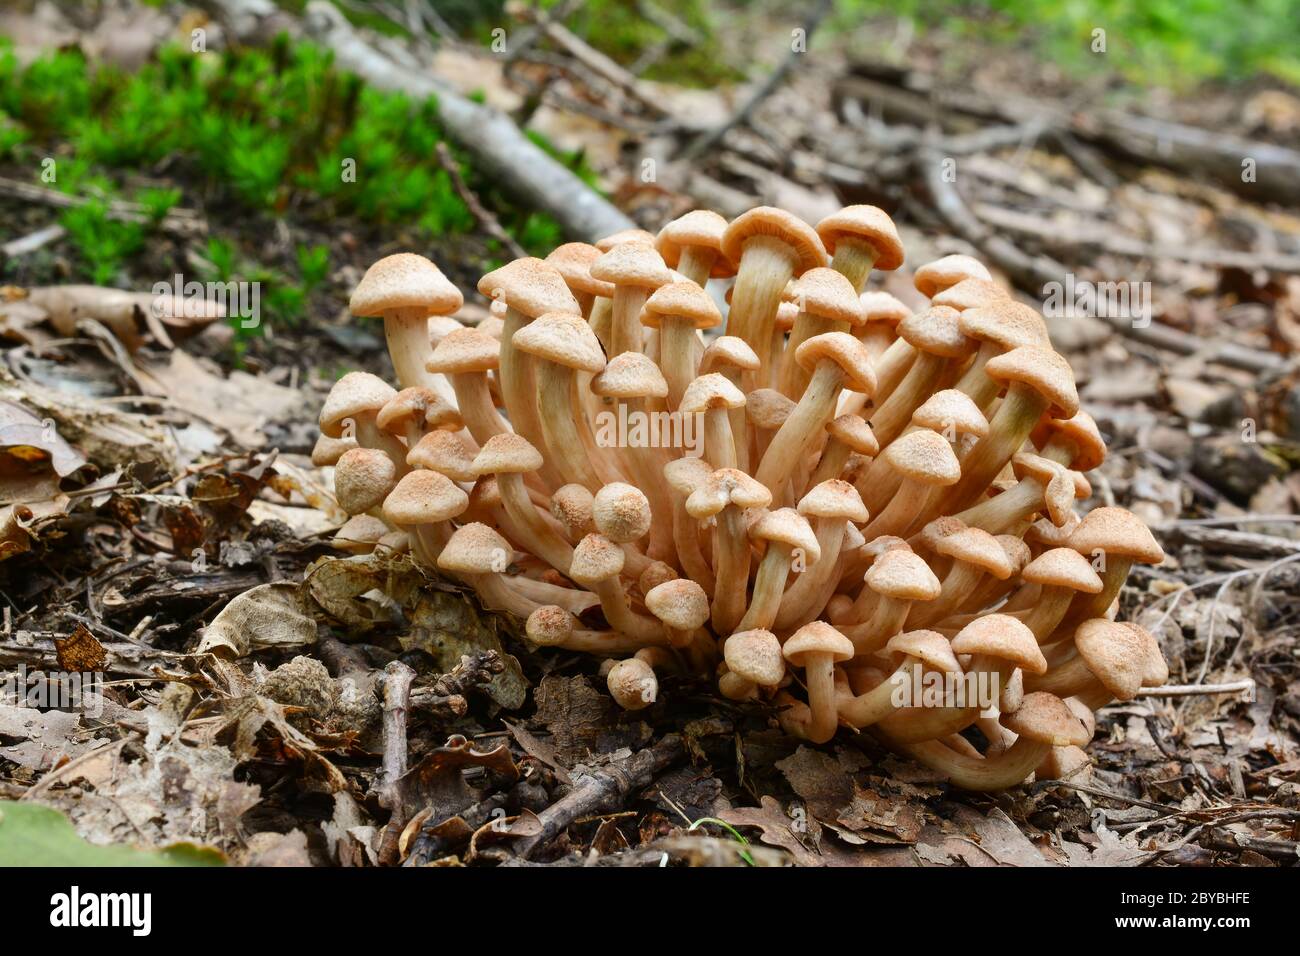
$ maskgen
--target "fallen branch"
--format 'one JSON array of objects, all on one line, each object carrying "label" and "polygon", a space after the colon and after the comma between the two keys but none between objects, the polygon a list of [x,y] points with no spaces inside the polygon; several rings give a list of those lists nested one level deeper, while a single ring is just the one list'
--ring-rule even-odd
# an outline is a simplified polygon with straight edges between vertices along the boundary
[{"label": "fallen branch", "polygon": [[385,667],[382,685],[383,717],[383,751],[382,766],[376,785],[381,805],[391,809],[397,806],[398,795],[397,790],[398,782],[407,772],[407,715],[410,705],[411,685],[415,677],[415,671],[401,661],[393,661]]},{"label": "fallen branch", "polygon": [[[58,208],[76,208],[85,206],[94,200],[68,194],[31,183],[0,177],[0,194],[27,202]],[[206,235],[208,228],[206,220],[195,212],[187,209],[174,208],[156,222],[161,231],[181,236],[199,236]],[[106,217],[118,221],[138,223],[147,223],[153,221],[140,204],[114,198],[106,204]]]}]

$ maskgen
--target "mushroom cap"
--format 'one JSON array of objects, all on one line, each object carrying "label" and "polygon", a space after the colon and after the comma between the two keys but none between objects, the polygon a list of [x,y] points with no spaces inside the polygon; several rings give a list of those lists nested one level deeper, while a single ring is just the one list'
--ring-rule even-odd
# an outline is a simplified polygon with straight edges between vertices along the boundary
[{"label": "mushroom cap", "polygon": [[382,538],[392,530],[383,520],[368,514],[358,514],[352,516],[339,528],[331,542],[335,548],[355,554],[369,553]]},{"label": "mushroom cap", "polygon": [[919,536],[924,547],[931,551],[935,551],[940,540],[967,527],[963,521],[955,516],[942,516],[927,523],[922,529]]},{"label": "mushroom cap", "polygon": [[689,579],[673,579],[658,585],[645,593],[645,607],[668,627],[689,632],[703,626],[710,619],[710,608],[708,596],[699,584]]},{"label": "mushroom cap", "polygon": [[376,417],[377,427],[395,434],[401,434],[408,423],[415,422],[426,428],[459,430],[465,426],[459,411],[436,392],[426,387],[417,386],[402,389],[382,407]]},{"label": "mushroom cap", "polygon": [[929,669],[947,673],[962,674],[963,670],[953,651],[949,640],[943,635],[931,630],[920,629],[899,633],[890,638],[884,648],[887,652],[906,655],[922,661]]},{"label": "mushroom cap", "polygon": [[932,601],[940,595],[941,584],[927,563],[919,556],[910,550],[894,549],[885,552],[877,557],[865,574],[865,582],[872,591],[885,597],[901,601]]},{"label": "mushroom cap", "polygon": [[1065,515],[1063,523],[1058,526],[1053,520],[1045,518],[1036,520],[1026,531],[1024,540],[1029,544],[1042,548],[1067,547],[1069,538],[1082,521],[1074,512],[1070,511]]},{"label": "mushroom cap", "polygon": [[656,289],[673,281],[675,276],[652,245],[635,242],[618,244],[607,251],[591,265],[591,275],[600,280],[609,282],[617,286],[626,286]]},{"label": "mushroom cap", "polygon": [[378,316],[388,312],[407,309],[421,309],[426,315],[448,315],[460,309],[464,302],[462,293],[450,282],[433,262],[423,256],[410,253],[400,253],[379,259],[369,267],[351,296],[348,308],[354,316]]},{"label": "mushroom cap", "polygon": [[874,248],[876,256],[873,268],[890,272],[900,267],[904,260],[904,249],[893,220],[887,213],[877,207],[868,205],[850,205],[822,219],[816,227],[817,234],[828,252],[833,255],[840,239],[858,240],[866,243]]},{"label": "mushroom cap", "polygon": [[570,242],[558,246],[547,255],[544,261],[560,273],[572,293],[576,294],[580,293],[608,298],[612,298],[614,291],[613,284],[592,277],[590,270],[591,264],[603,254],[595,246],[581,242]]},{"label": "mushroom cap", "polygon": [[655,235],[645,230],[638,228],[628,228],[616,232],[597,240],[594,245],[602,254],[617,246],[626,243],[637,243],[654,245],[656,241]]},{"label": "mushroom cap", "polygon": [[1050,780],[1061,780],[1076,783],[1087,783],[1090,778],[1089,768],[1093,760],[1079,746],[1053,746],[1047,756],[1035,771],[1037,781]]},{"label": "mushroom cap", "polygon": [[595,374],[605,368],[605,355],[599,340],[589,325],[580,315],[561,312],[548,312],[541,315],[515,333],[512,342],[517,349],[546,361],[568,368]]},{"label": "mushroom cap", "polygon": [[731,409],[743,407],[746,403],[745,394],[720,373],[711,373],[696,378],[688,385],[683,394],[678,407],[679,412],[689,414],[701,413],[713,409]]},{"label": "mushroom cap", "polygon": [[461,434],[445,430],[426,433],[408,452],[406,462],[410,467],[424,469],[440,473],[456,482],[473,482],[478,475],[474,465],[475,453]]},{"label": "mushroom cap", "polygon": [[1069,468],[1083,472],[1089,471],[1099,466],[1106,457],[1106,447],[1095,421],[1087,412],[1081,410],[1067,419],[1047,418],[1038,424],[1031,435],[1031,439],[1041,449],[1054,439],[1061,439],[1073,443],[1076,448],[1075,456],[1069,464]]},{"label": "mushroom cap", "polygon": [[900,537],[892,535],[880,535],[875,537],[869,542],[864,542],[863,553],[870,555],[873,560],[877,560],[886,553],[893,550],[912,551],[910,544]]},{"label": "mushroom cap", "polygon": [[451,316],[431,316],[427,319],[429,344],[431,349],[436,347],[447,334],[466,327],[459,319]]},{"label": "mushroom cap", "polygon": [[649,532],[652,516],[651,506],[645,494],[639,489],[629,484],[618,482],[603,485],[593,497],[592,515],[595,526],[601,534],[617,543],[628,543],[639,539]]},{"label": "mushroom cap", "polygon": [[1148,632],[1102,618],[1094,618],[1081,623],[1074,633],[1074,644],[1080,656],[1096,679],[1118,700],[1131,700],[1142,686],[1151,664],[1154,639]]},{"label": "mushroom cap", "polygon": [[335,496],[341,508],[350,515],[359,514],[379,505],[393,488],[397,480],[396,468],[392,460],[382,451],[364,448],[355,448],[343,453],[335,467]]},{"label": "mushroom cap", "polygon": [[655,242],[656,248],[667,265],[674,269],[678,267],[683,249],[687,247],[696,247],[715,250],[718,254],[711,268],[710,278],[725,278],[735,274],[735,265],[721,252],[722,238],[727,226],[726,218],[710,210],[692,210],[670,222],[661,229]]},{"label": "mushroom cap", "polygon": [[730,672],[755,684],[767,687],[778,686],[785,674],[785,660],[783,656],[781,643],[770,630],[754,629],[733,634],[724,641],[723,651],[724,659]]},{"label": "mushroom cap", "polygon": [[500,573],[509,565],[513,557],[513,550],[509,542],[494,530],[486,525],[476,522],[472,522],[461,526],[451,535],[438,557],[437,564],[440,569],[457,573],[474,574]]},{"label": "mushroom cap", "polygon": [[995,305],[1010,299],[1009,293],[995,282],[974,277],[965,279],[943,290],[932,297],[932,304],[950,307],[961,311]]},{"label": "mushroom cap", "polygon": [[859,298],[865,312],[867,323],[883,322],[895,327],[912,313],[911,309],[891,294],[876,289],[862,292]]},{"label": "mushroom cap", "polygon": [[1065,359],[1052,350],[1031,346],[1017,348],[990,359],[985,366],[985,372],[992,379],[1006,383],[1021,383],[1034,389],[1049,402],[1048,413],[1056,417],[1070,417],[1078,411],[1079,401],[1072,370]]},{"label": "mushroom cap", "polygon": [[317,467],[322,467],[335,465],[343,453],[358,446],[355,438],[333,438],[323,434],[318,437],[311,454],[311,463]]},{"label": "mushroom cap", "polygon": [[932,306],[931,308],[908,316],[897,325],[897,334],[918,350],[948,358],[959,358],[972,354],[977,348],[977,344],[962,333],[959,320],[961,313],[943,306]]},{"label": "mushroom cap", "polygon": [[444,475],[428,470],[413,470],[403,476],[383,501],[383,512],[386,520],[398,527],[438,523],[461,515],[468,508],[468,497],[464,491]]},{"label": "mushroom cap", "polygon": [[734,263],[740,264],[745,241],[758,236],[771,236],[787,244],[794,252],[796,259],[794,274],[799,275],[813,268],[827,265],[828,259],[825,249],[815,230],[797,217],[783,210],[768,206],[761,206],[749,210],[732,221],[723,234],[721,248],[724,255]]},{"label": "mushroom cap", "polygon": [[377,414],[398,392],[377,376],[364,372],[348,372],[335,383],[324,401],[319,417],[319,424],[322,434],[334,439],[342,437],[344,421],[369,414]]},{"label": "mushroom cap", "polygon": [[796,630],[783,645],[782,652],[785,659],[795,666],[800,667],[806,666],[806,662],[813,656],[829,655],[834,663],[852,659],[856,653],[853,643],[835,628],[823,621],[813,621]]},{"label": "mushroom cap", "polygon": [[774,319],[774,331],[783,333],[791,331],[800,314],[798,306],[792,302],[781,302],[778,306]]},{"label": "mushroom cap", "polygon": [[968,278],[975,278],[991,281],[991,275],[981,263],[969,256],[954,253],[918,267],[914,276],[914,286],[924,295],[931,298],[938,293]]},{"label": "mushroom cap", "polygon": [[688,282],[671,282],[656,289],[647,300],[641,314],[641,324],[654,328],[661,327],[663,316],[673,316],[691,320],[695,329],[713,328],[721,324],[722,316],[711,296],[695,283]]},{"label": "mushroom cap", "polygon": [[1007,580],[1016,570],[1011,559],[996,537],[977,527],[965,527],[946,536],[936,542],[935,549],[937,553],[980,568],[1000,580]]},{"label": "mushroom cap", "polygon": [[878,454],[880,449],[879,443],[869,425],[861,415],[853,414],[845,414],[835,418],[826,425],[826,430],[830,436],[842,442],[855,452],[871,456]]},{"label": "mushroom cap", "polygon": [[954,484],[959,480],[961,472],[960,465],[948,441],[936,432],[922,428],[902,435],[888,446],[881,457],[906,478],[931,486],[946,486]]},{"label": "mushroom cap", "polygon": [[866,311],[854,286],[844,275],[833,269],[819,266],[804,273],[793,283],[794,303],[805,314],[848,324],[854,328],[866,323]]},{"label": "mushroom cap", "polygon": [[1030,673],[1040,675],[1047,671],[1047,663],[1032,631],[1017,618],[1006,614],[992,613],[976,619],[965,626],[951,641],[953,653],[990,656],[1009,663]]},{"label": "mushroom cap", "polygon": [[970,308],[959,313],[959,326],[961,333],[973,340],[993,343],[1004,351],[1025,347],[1051,348],[1051,343],[1044,320],[1037,310],[1008,298],[990,305]]},{"label": "mushroom cap", "polygon": [[912,415],[911,424],[943,434],[951,429],[955,435],[974,435],[982,439],[988,434],[989,422],[980,409],[968,395],[955,389],[945,389],[931,395]]},{"label": "mushroom cap", "polygon": [[775,430],[781,427],[797,404],[778,390],[767,388],[759,388],[749,392],[746,398],[746,417],[755,427],[766,430]]},{"label": "mushroom cap", "polygon": [[1142,520],[1127,510],[1119,507],[1098,507],[1086,515],[1070,537],[1066,545],[1087,556],[1101,550],[1107,554],[1126,556],[1142,563],[1157,565],[1163,562],[1165,553]]},{"label": "mushroom cap", "polygon": [[821,361],[832,361],[844,372],[844,388],[869,395],[874,394],[877,382],[876,375],[869,350],[861,341],[851,334],[840,332],[828,332],[808,338],[797,347],[795,357],[800,366],[811,373]]},{"label": "mushroom cap", "polygon": [[574,581],[585,586],[593,586],[610,579],[617,578],[624,566],[626,555],[620,546],[601,534],[593,533],[585,536],[575,547],[569,575]]},{"label": "mushroom cap", "polygon": [[513,433],[503,433],[492,436],[481,448],[473,463],[474,469],[477,475],[491,474],[527,473],[535,471],[543,465],[543,458],[540,452],[523,436]]},{"label": "mushroom cap", "polygon": [[668,393],[668,386],[662,372],[654,361],[644,354],[636,351],[625,351],[611,358],[600,373],[592,378],[590,386],[593,393],[602,397],[628,399],[652,397],[665,397]]},{"label": "mushroom cap", "polygon": [[854,485],[840,479],[829,479],[818,484],[808,491],[798,503],[797,507],[798,513],[806,517],[842,519],[852,522],[866,522],[869,516],[868,511],[859,493]]},{"label": "mushroom cap", "polygon": [[1021,572],[1021,576],[1026,583],[1066,588],[1090,594],[1100,593],[1103,588],[1103,583],[1086,558],[1072,548],[1056,547],[1044,552],[1026,565]]},{"label": "mushroom cap", "polygon": [[1003,550],[1011,565],[1013,574],[1019,574],[1024,567],[1029,563],[1032,557],[1032,553],[1029,547],[1015,535],[1007,534],[999,534],[994,536],[999,545]]},{"label": "mushroom cap", "polygon": [[[1061,465],[1054,461],[1029,452],[1017,452],[1012,458],[1011,465],[1016,478],[1023,480],[1028,476],[1046,485],[1065,470]],[[1071,487],[1071,499],[1073,496],[1073,487]]]},{"label": "mushroom cap", "polygon": [[449,374],[478,373],[497,369],[499,365],[500,342],[479,327],[458,329],[449,333],[439,342],[426,362],[426,371]]},{"label": "mushroom cap", "polygon": [[499,483],[495,475],[479,475],[469,493],[470,506],[476,513],[486,509],[493,509],[501,504],[501,497]]},{"label": "mushroom cap", "polygon": [[608,690],[618,705],[625,710],[638,710],[646,708],[655,701],[658,691],[657,678],[652,667],[641,659],[633,657],[616,662],[610,669],[606,678]]},{"label": "mushroom cap", "polygon": [[549,312],[567,312],[581,315],[581,310],[559,270],[538,258],[526,257],[511,262],[484,275],[477,284],[478,291],[489,298],[504,301],[508,307],[530,318]]},{"label": "mushroom cap", "polygon": [[570,483],[560,487],[551,495],[550,510],[553,515],[570,535],[585,534],[593,522],[594,497],[591,491],[582,484]]},{"label": "mushroom cap", "polygon": [[680,494],[688,495],[707,481],[713,470],[709,463],[700,457],[687,455],[669,462],[663,466],[663,473],[668,484]]},{"label": "mushroom cap", "polygon": [[1123,622],[1123,626],[1136,632],[1147,651],[1147,665],[1143,676],[1142,687],[1150,687],[1163,685],[1169,679],[1169,671],[1167,662],[1154,635],[1141,626],[1131,622]]},{"label": "mushroom cap", "polygon": [[722,368],[734,368],[744,371],[754,371],[760,367],[760,360],[749,345],[742,339],[736,336],[724,335],[713,340],[704,351],[700,361],[699,374],[707,374]]},{"label": "mushroom cap", "polygon": [[807,520],[793,508],[781,508],[773,511],[765,512],[749,530],[750,537],[786,545],[793,549],[801,549],[807,559],[807,563],[811,565],[820,559],[821,551],[819,542]]},{"label": "mushroom cap", "polygon": [[528,616],[526,623],[526,635],[531,642],[540,646],[553,646],[564,643],[571,637],[575,629],[575,619],[571,613],[561,607],[553,605],[545,605],[537,608]]},{"label": "mushroom cap", "polygon": [[688,497],[685,504],[687,512],[694,518],[698,520],[716,515],[729,505],[742,509],[755,508],[766,508],[771,502],[771,493],[766,487],[744,472],[736,469],[724,468],[713,471]]},{"label": "mushroom cap", "polygon": [[1087,744],[1091,736],[1084,724],[1059,697],[1045,692],[1035,692],[1025,695],[1019,707],[1014,712],[1001,715],[1001,722],[1005,727],[1023,738],[1055,747],[1082,746]]}]

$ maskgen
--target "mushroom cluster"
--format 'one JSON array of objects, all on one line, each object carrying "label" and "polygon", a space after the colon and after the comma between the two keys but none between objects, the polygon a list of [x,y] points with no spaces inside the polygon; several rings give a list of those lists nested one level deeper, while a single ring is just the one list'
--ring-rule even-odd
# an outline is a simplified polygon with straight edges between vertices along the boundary
[{"label": "mushroom cluster", "polygon": [[[1134,562],[1160,563],[1162,550],[1138,517],[1113,506],[1075,513],[1106,450],[1098,429],[1080,407],[1070,366],[1052,347],[1041,314],[1016,300],[975,259],[953,254],[917,268],[914,285],[930,304],[916,313],[884,291],[864,290],[871,271],[898,269],[904,252],[893,222],[879,208],[852,205],[811,227],[786,211],[760,206],[729,222],[709,211],[692,211],[653,234],[636,230],[505,264],[478,281],[492,315],[472,328],[453,318],[464,298],[431,261],[412,253],[386,257],[369,268],[350,301],[354,315],[381,317],[400,390],[367,372],[344,375],[325,401],[315,462],[333,466],[338,503],[352,516],[336,539],[348,551],[408,550],[413,560],[472,588],[486,607],[521,619],[529,642],[600,655],[612,698],[631,711],[654,703],[664,673],[708,677],[727,699],[766,702],[787,732],[820,744],[843,728],[868,733],[970,789],[994,789],[1083,767],[1095,709],[1165,681],[1168,671],[1153,636],[1116,618],[1119,592]],[[727,279],[726,309],[705,286]]]}]

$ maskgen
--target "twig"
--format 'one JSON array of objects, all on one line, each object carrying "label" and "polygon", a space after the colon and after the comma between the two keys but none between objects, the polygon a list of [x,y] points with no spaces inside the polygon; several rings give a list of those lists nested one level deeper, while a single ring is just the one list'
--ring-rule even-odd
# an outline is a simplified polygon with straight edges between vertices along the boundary
[{"label": "twig", "polygon": [[66,234],[64,227],[56,223],[45,227],[27,235],[10,241],[0,247],[0,255],[6,258],[16,258],[38,250],[48,244],[62,239]]},{"label": "twig", "polygon": [[[57,208],[76,208],[89,204],[92,200],[36,185],[0,176],[0,195],[8,195],[21,200]],[[207,221],[197,213],[189,209],[173,208],[158,221],[157,225],[162,231],[184,236],[205,235],[208,230]],[[147,223],[152,221],[140,204],[114,199],[106,203],[106,217],[115,220],[138,223]]]},{"label": "twig", "polygon": [[390,808],[396,808],[398,799],[397,789],[398,782],[407,772],[407,714],[410,703],[411,684],[415,677],[414,670],[400,661],[394,661],[385,666],[382,687],[383,715],[383,758],[377,788],[381,805]]},{"label": "twig", "polygon": [[483,230],[503,245],[510,253],[513,258],[525,258],[528,254],[502,226],[494,214],[484,206],[478,196],[468,187],[461,174],[459,166],[445,141],[439,141],[436,146],[436,157],[440,165],[447,173],[455,190]]},{"label": "twig", "polygon": [[1160,698],[1194,696],[1248,692],[1253,697],[1256,685],[1254,680],[1249,678],[1234,682],[1215,684],[1200,684],[1166,685],[1142,688],[1138,693],[1137,697],[1156,697]]}]

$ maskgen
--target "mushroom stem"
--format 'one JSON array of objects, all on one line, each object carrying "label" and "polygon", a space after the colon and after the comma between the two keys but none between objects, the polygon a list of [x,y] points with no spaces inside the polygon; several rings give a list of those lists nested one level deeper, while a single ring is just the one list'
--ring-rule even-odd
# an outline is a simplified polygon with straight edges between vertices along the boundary
[{"label": "mushroom stem", "polygon": [[685,509],[686,494],[670,489],[673,539],[682,568],[686,575],[700,585],[711,598],[715,591],[715,580],[713,571],[701,548],[698,525]]},{"label": "mushroom stem", "polygon": [[636,613],[631,609],[620,578],[616,575],[591,585],[600,600],[602,611],[613,629],[636,639],[645,644],[670,644],[670,637],[660,622],[653,618]]},{"label": "mushroom stem", "polygon": [[830,267],[845,276],[853,286],[856,293],[860,295],[878,256],[876,247],[862,239],[843,235],[836,244]]},{"label": "mushroom stem", "polygon": [[890,597],[886,595],[880,595],[877,603],[868,620],[861,624],[840,627],[841,632],[853,642],[857,653],[857,657],[864,657],[878,651],[896,634],[900,633],[907,619],[913,602]]},{"label": "mushroom stem", "polygon": [[909,615],[908,624],[910,629],[924,628],[935,622],[940,621],[954,613],[976,588],[986,573],[979,566],[963,561],[954,561],[953,566],[943,579],[939,596],[935,600],[917,608],[913,615]]},{"label": "mushroom stem", "polygon": [[425,363],[432,355],[428,327],[428,311],[424,306],[388,311],[383,314],[384,329],[387,348],[397,378],[402,388],[422,386],[430,388],[448,401],[453,398],[445,376],[425,370]]},{"label": "mushroom stem", "polygon": [[664,315],[661,322],[661,367],[668,386],[667,406],[670,411],[676,410],[687,387],[696,376],[696,349],[698,341],[692,321],[681,317]]},{"label": "mushroom stem", "polygon": [[587,315],[588,323],[606,351],[607,355],[612,355],[611,349],[612,345],[610,337],[612,329],[613,303],[611,299],[603,296],[595,297],[590,313]]},{"label": "mushroom stem", "polygon": [[788,630],[802,621],[816,617],[824,606],[826,598],[821,597],[827,583],[835,572],[847,527],[845,519],[819,517],[814,519],[814,531],[820,547],[820,557],[811,567],[805,570],[785,592],[774,623],[777,630]]},{"label": "mushroom stem", "polygon": [[1033,631],[1036,639],[1040,645],[1047,643],[1067,612],[1077,592],[1068,588],[1056,586],[1046,586],[1041,589],[1040,598],[1027,612],[1023,618],[1024,623]]},{"label": "mushroom stem", "polygon": [[[835,321],[801,311],[796,318],[787,343],[784,344],[784,360],[781,364],[778,379],[778,389],[789,398],[796,398],[803,393],[811,375],[796,361],[795,354],[799,346],[805,341],[820,334],[835,331],[846,331],[847,323]],[[776,355],[782,355],[780,336],[778,332],[776,338]]]},{"label": "mushroom stem", "polygon": [[838,725],[833,658],[828,654],[809,654],[804,666],[804,679],[807,689],[810,718],[804,729],[804,736],[813,743],[824,743],[833,737]]},{"label": "mushroom stem", "polygon": [[643,327],[640,321],[640,314],[652,290],[642,286],[626,285],[616,285],[613,300],[609,352],[610,358],[627,351],[643,352]]},{"label": "mushroom stem", "polygon": [[716,586],[711,607],[711,619],[715,633],[728,635],[737,631],[736,626],[744,615],[750,563],[750,552],[743,515],[737,507],[728,504],[717,516],[714,540],[714,559],[716,571]]},{"label": "mushroom stem", "polygon": [[610,481],[618,480],[615,472],[603,477],[597,469],[602,460],[587,455],[587,448],[596,448],[586,417],[574,400],[574,375],[572,369],[552,362],[539,362],[536,371],[540,386],[541,423],[547,452],[566,482],[583,485],[594,493]]},{"label": "mushroom stem", "polygon": [[1105,554],[1105,567],[1100,573],[1103,585],[1102,590],[1096,594],[1076,594],[1050,640],[1057,641],[1066,636],[1085,620],[1104,616],[1117,597],[1129,575],[1134,561],[1131,557],[1115,554]]},{"label": "mushroom stem", "polygon": [[[534,363],[529,355],[516,348],[512,341],[515,334],[529,322],[528,317],[511,306],[506,311],[502,332],[498,373],[502,397],[514,431],[523,437],[536,448],[545,448],[545,439],[535,398],[536,390]],[[538,472],[547,487],[554,488],[564,483],[556,467],[545,459]]]},{"label": "mushroom stem", "polygon": [[821,361],[817,365],[806,389],[795,407],[772,439],[760,461],[755,478],[772,492],[775,501],[779,498],[782,487],[793,472],[808,446],[817,439],[835,411],[835,406],[844,378],[844,372],[834,361]]},{"label": "mushroom stem", "polygon": [[677,271],[688,279],[702,288],[706,285],[719,253],[716,249],[706,246],[692,244],[683,246],[678,262]]},{"label": "mushroom stem", "polygon": [[716,468],[738,468],[738,455],[736,437],[731,424],[730,410],[724,407],[717,407],[704,410],[705,455],[708,461]]},{"label": "mushroom stem", "polygon": [[735,630],[740,632],[758,629],[769,630],[776,619],[791,566],[792,547],[784,542],[770,541],[766,553],[760,563],[756,576],[752,595],[748,609]]},{"label": "mushroom stem", "polygon": [[1062,698],[1104,689],[1077,651],[1072,651],[1068,657],[1052,666],[1047,673],[1040,675],[1025,675],[1024,684],[1026,692],[1046,691]]},{"label": "mushroom stem", "polygon": [[573,549],[557,530],[544,518],[532,501],[521,473],[503,472],[496,475],[502,502],[520,537],[516,544],[540,557],[561,573],[568,575],[573,557]]},{"label": "mushroom stem", "polygon": [[1039,765],[1050,752],[1050,745],[1021,737],[1006,750],[992,757],[977,758],[958,753],[936,740],[897,745],[904,753],[947,777],[951,783],[964,789],[978,791],[993,791],[1002,790],[1024,781]]},{"label": "mushroom stem", "polygon": [[745,392],[760,386],[769,379],[769,347],[774,323],[784,288],[794,274],[796,259],[794,251],[786,242],[772,236],[754,235],[744,242],[734,287],[727,333],[745,339],[760,360],[760,368],[754,372],[744,372]]},{"label": "mushroom stem", "polygon": [[842,694],[837,701],[837,709],[840,720],[858,730],[877,723],[899,710],[895,703],[895,696],[902,685],[913,680],[912,675],[914,669],[923,667],[922,661],[906,655],[898,668],[871,690],[855,696],[850,693]]},{"label": "mushroom stem", "polygon": [[879,512],[863,530],[863,535],[869,540],[884,535],[899,535],[913,520],[917,512],[930,498],[932,487],[916,480],[907,479],[902,481],[897,492],[883,510]]},{"label": "mushroom stem", "polygon": [[901,382],[884,401],[880,402],[871,416],[871,428],[882,448],[890,443],[903,432],[915,411],[935,390],[941,376],[950,361],[946,357],[926,352],[920,352]]},{"label": "mushroom stem", "polygon": [[497,412],[485,372],[454,373],[450,377],[458,408],[470,434],[480,446],[495,435],[511,432],[510,426]]},{"label": "mushroom stem", "polygon": [[987,409],[1001,390],[999,384],[985,373],[985,365],[1004,350],[993,342],[985,341],[954,387],[970,397],[981,410]]}]

